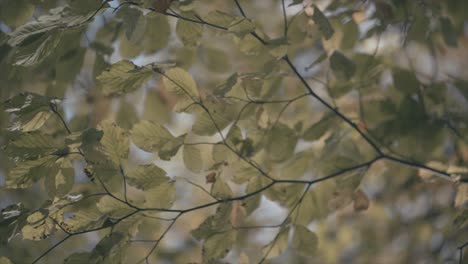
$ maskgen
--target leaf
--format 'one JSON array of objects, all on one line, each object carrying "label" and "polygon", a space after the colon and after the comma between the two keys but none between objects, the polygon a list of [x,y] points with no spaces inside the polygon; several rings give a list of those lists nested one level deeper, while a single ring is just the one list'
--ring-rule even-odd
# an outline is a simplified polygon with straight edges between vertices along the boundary
[{"label": "leaf", "polygon": [[16,203],[18,204],[13,204],[1,209],[0,220],[0,246],[4,246],[8,243],[21,231],[22,227],[26,224],[26,220],[28,211],[21,203]]},{"label": "leaf", "polygon": [[28,23],[17,28],[10,34],[10,38],[8,44],[12,46],[16,46],[28,44],[49,32],[58,29],[78,27],[85,25],[87,23],[92,21],[92,18],[95,14],[95,9],[85,15],[72,13],[74,12],[66,6],[63,6],[52,10],[56,13],[42,16],[37,19],[39,20]]},{"label": "leaf", "polygon": [[153,188],[146,190],[145,195],[146,201],[144,205],[151,208],[170,209],[176,198],[176,191],[175,184],[172,180],[167,182],[164,182],[157,186]]},{"label": "leaf", "polygon": [[185,134],[175,138],[174,138],[169,141],[165,144],[163,146],[159,151],[158,153],[160,158],[167,161],[171,159],[174,155],[175,156],[179,149],[184,143],[186,134]]},{"label": "leaf", "polygon": [[118,219],[124,217],[133,211],[133,209],[129,207],[125,204],[109,196],[103,196],[97,203],[97,207],[98,209],[101,213],[114,219]]},{"label": "leaf", "polygon": [[231,189],[227,183],[222,179],[217,179],[212,186],[211,191],[211,195],[217,198],[218,199],[225,199],[233,197],[233,193]]},{"label": "leaf", "polygon": [[58,168],[55,164],[56,157],[52,156],[45,156],[35,160],[28,160],[18,163],[12,168],[7,176],[6,181],[6,185],[10,188],[26,188],[30,186],[35,182],[41,179],[41,178],[56,174],[58,169]]},{"label": "leaf", "polygon": [[170,92],[180,95],[186,96],[192,99],[195,99],[199,97],[199,94],[197,86],[192,76],[188,72],[181,68],[172,68],[164,73],[163,83],[166,89]]},{"label": "leaf", "polygon": [[174,0],[156,0],[158,1],[154,1],[154,8],[156,12],[159,12],[164,14]]},{"label": "leaf", "polygon": [[98,127],[98,129],[103,130],[104,134],[101,140],[102,150],[107,157],[116,165],[122,165],[123,161],[127,159],[129,152],[129,139],[126,132],[121,128],[114,123],[110,121],[102,121]]},{"label": "leaf", "polygon": [[151,78],[153,74],[151,70],[144,67],[139,67],[135,65],[130,61],[122,60],[112,65],[104,71],[96,78],[102,86],[102,90],[104,95],[113,96],[117,96],[125,93],[132,92],[139,88],[143,85]]},{"label": "leaf", "polygon": [[331,68],[335,74],[338,78],[348,80],[352,78],[356,71],[356,67],[354,63],[344,55],[338,51],[334,51],[330,58],[330,64]]},{"label": "leaf", "polygon": [[216,260],[224,258],[229,252],[233,246],[237,235],[237,231],[232,230],[225,233],[216,234],[211,236],[205,240],[202,250],[203,262],[207,263],[211,260]]},{"label": "leaf", "polygon": [[28,159],[32,157],[36,157],[41,154],[49,154],[57,150],[58,146],[55,142],[53,137],[49,135],[38,132],[29,132],[25,133],[21,133],[16,137],[12,137],[9,141],[5,147],[5,151],[9,156],[16,157],[20,157],[24,159]]},{"label": "leaf", "polygon": [[[261,189],[265,187],[267,184],[265,177],[263,177],[259,175],[253,177],[251,177],[248,182],[246,189],[246,194],[257,192]],[[260,205],[262,195],[263,194],[259,193],[257,194],[252,196],[244,200],[243,205],[245,207],[247,215],[249,215],[257,209]]]},{"label": "leaf", "polygon": [[229,228],[229,223],[232,210],[232,203],[221,203],[216,210],[215,214],[208,216],[202,224],[201,224],[195,229],[191,231],[192,236],[197,240],[201,240],[209,238],[209,237],[226,231],[226,228]]},{"label": "leaf", "polygon": [[75,173],[71,161],[68,157],[61,157],[55,161],[57,170],[53,170],[50,174],[46,176],[45,185],[48,194],[50,198],[60,197],[60,198],[68,194],[68,193],[72,188],[74,184],[75,180]]},{"label": "leaf", "polygon": [[302,153],[298,153],[291,158],[285,165],[281,170],[281,179],[298,179],[302,177],[306,172],[308,168],[312,158],[310,154],[309,153],[301,152]]},{"label": "leaf", "polygon": [[407,70],[396,68],[394,68],[392,72],[393,81],[395,88],[399,90],[401,92],[406,94],[410,94],[417,93],[419,90],[419,85],[420,85],[419,81],[413,72]]},{"label": "leaf", "polygon": [[34,13],[35,9],[35,5],[26,0],[7,0],[2,2],[5,7],[8,6],[8,8],[2,8],[0,11],[0,20],[11,27],[12,26],[14,27],[19,26],[27,22],[31,18]]},{"label": "leaf", "polygon": [[440,17],[440,20],[441,32],[445,42],[448,46],[455,47],[457,47],[457,41],[458,43],[457,37],[457,33],[456,35],[455,29],[449,17]]},{"label": "leaf", "polygon": [[42,37],[30,44],[26,46],[21,48],[15,55],[15,65],[24,66],[26,67],[35,65],[40,63],[56,50],[55,49],[58,45],[61,39],[62,35],[60,32],[53,32],[55,33],[48,34]]},{"label": "leaf", "polygon": [[49,216],[42,212],[38,211],[33,213],[27,217],[27,225],[24,226],[21,231],[24,239],[33,240],[37,241],[42,240],[46,238],[50,235],[54,228],[55,224],[52,220],[47,217]]},{"label": "leaf", "polygon": [[353,207],[355,211],[361,211],[366,210],[369,208],[370,202],[369,198],[367,196],[362,190],[359,190],[355,192],[353,198],[354,204],[353,202]]},{"label": "leaf", "polygon": [[306,256],[313,256],[315,255],[318,248],[318,240],[317,236],[306,227],[301,225],[295,225],[294,228],[294,235],[292,241],[292,247],[295,251],[301,255]]},{"label": "leaf", "polygon": [[249,19],[242,17],[238,17],[232,21],[228,27],[228,31],[233,33],[240,37],[242,37],[250,33],[255,31],[255,24]]},{"label": "leaf", "polygon": [[312,18],[314,22],[314,23],[318,25],[319,29],[326,40],[328,40],[333,36],[334,32],[334,30],[326,17],[320,10],[317,6],[314,5],[313,17]]},{"label": "leaf", "polygon": [[64,260],[64,264],[76,264],[89,263],[91,255],[91,253],[87,252],[82,252],[78,253],[74,253],[70,255]]},{"label": "leaf", "polygon": [[135,124],[131,131],[131,138],[134,144],[143,150],[149,152],[157,152],[170,141],[174,139],[171,133],[162,125],[149,121],[142,121],[136,124]]},{"label": "leaf", "polygon": [[216,133],[225,128],[232,122],[238,113],[237,106],[233,105],[228,101],[219,99],[221,100],[215,101],[207,100],[203,101],[206,108],[207,109],[199,107],[194,111],[196,114],[196,120],[192,128],[192,132],[197,135],[204,136],[211,136]]},{"label": "leaf", "polygon": [[268,259],[276,257],[282,254],[287,248],[288,247],[289,235],[290,228],[288,227],[282,227],[276,237],[267,245],[263,248],[263,255]]},{"label": "leaf", "polygon": [[[196,47],[199,43],[203,33],[203,25],[180,19],[178,19],[176,26],[176,33],[177,37],[181,40],[184,45],[190,48]],[[193,19],[197,20],[198,19],[193,13],[189,12],[190,13],[182,13],[182,16]]]},{"label": "leaf", "polygon": [[298,139],[296,133],[290,128],[286,124],[279,123],[274,127],[272,128],[268,135],[266,149],[271,160],[278,162],[283,161],[292,156]]},{"label": "leaf", "polygon": [[146,165],[139,165],[139,166],[127,173],[127,184],[134,186],[139,189],[143,190],[147,190],[156,187],[165,182],[169,182],[170,178],[166,176],[166,172],[164,170],[153,164]]},{"label": "leaf", "polygon": [[329,127],[333,125],[334,121],[333,115],[325,115],[317,122],[313,124],[307,129],[304,132],[302,136],[304,140],[309,141],[314,141],[319,139],[332,127]]},{"label": "leaf", "polygon": [[200,151],[197,146],[193,145],[185,145],[183,151],[183,160],[186,167],[187,168],[191,171],[196,173],[200,172],[203,168],[203,159],[202,159]]},{"label": "leaf", "polygon": [[95,247],[91,253],[90,258],[92,261],[92,263],[102,263],[106,259],[112,259],[113,255],[117,254],[118,251],[121,250],[122,246],[125,241],[125,236],[121,233],[113,232],[103,238]]}]

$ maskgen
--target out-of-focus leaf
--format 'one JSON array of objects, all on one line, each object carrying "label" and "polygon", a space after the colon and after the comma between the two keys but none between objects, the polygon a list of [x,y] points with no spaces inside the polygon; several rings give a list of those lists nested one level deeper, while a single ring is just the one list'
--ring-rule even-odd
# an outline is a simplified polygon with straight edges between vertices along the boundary
[{"label": "out-of-focus leaf", "polygon": [[277,162],[282,161],[292,156],[298,139],[296,133],[290,128],[286,124],[279,123],[274,127],[272,128],[268,135],[267,144],[266,148],[269,156],[272,160]]},{"label": "out-of-focus leaf", "polygon": [[393,73],[393,80],[395,88],[402,92],[406,94],[410,94],[417,93],[419,90],[419,82],[414,73],[407,70],[396,68],[395,68],[392,73]]},{"label": "out-of-focus leaf", "polygon": [[320,10],[317,6],[314,5],[313,17],[312,18],[316,25],[317,24],[322,34],[326,40],[330,39],[333,35],[334,34],[334,30],[326,17]]},{"label": "out-of-focus leaf", "polygon": [[317,235],[309,230],[307,227],[300,225],[295,225],[294,228],[294,235],[292,241],[292,248],[301,255],[306,256],[313,256],[315,255],[318,248],[318,240]]},{"label": "out-of-focus leaf", "polygon": [[[177,22],[176,29],[176,33],[178,37],[182,42],[185,46],[192,48],[198,46],[201,36],[202,38],[203,30],[203,25],[196,23],[191,22],[180,19]],[[197,18],[191,13],[184,13],[186,14],[181,14],[185,17],[191,18],[197,20]]]},{"label": "out-of-focus leaf", "polygon": [[237,232],[232,230],[225,233],[215,234],[207,238],[204,243],[202,251],[203,253],[203,261],[209,264],[209,261],[222,259],[227,255],[233,246],[236,238]]},{"label": "out-of-focus leaf", "polygon": [[263,255],[268,259],[276,257],[282,254],[287,248],[289,244],[289,234],[290,228],[288,227],[285,227],[281,228],[277,236],[268,244],[263,248]]},{"label": "out-of-focus leaf", "polygon": [[343,79],[348,80],[353,77],[356,71],[356,67],[354,63],[344,55],[338,51],[334,51],[330,58],[330,64],[331,68],[337,77]]}]

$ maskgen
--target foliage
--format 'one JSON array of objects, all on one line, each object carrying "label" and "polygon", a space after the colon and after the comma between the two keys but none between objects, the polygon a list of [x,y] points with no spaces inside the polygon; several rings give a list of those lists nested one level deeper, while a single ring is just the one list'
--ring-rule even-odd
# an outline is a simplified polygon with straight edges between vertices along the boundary
[{"label": "foliage", "polygon": [[0,99],[0,145],[1,204],[0,227],[0,263],[97,263],[227,263],[363,263],[462,262],[468,239],[468,147],[467,12],[467,1],[438,1],[351,1],[271,0],[267,1],[149,0],[120,1],[70,0],[0,0]]}]

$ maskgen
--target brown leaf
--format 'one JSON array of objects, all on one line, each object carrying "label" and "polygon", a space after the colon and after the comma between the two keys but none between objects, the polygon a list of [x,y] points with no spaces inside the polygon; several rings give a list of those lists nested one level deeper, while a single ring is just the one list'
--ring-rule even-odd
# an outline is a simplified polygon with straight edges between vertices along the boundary
[{"label": "brown leaf", "polygon": [[243,207],[241,202],[237,201],[235,202],[234,202],[232,207],[230,217],[230,221],[233,227],[237,227],[241,225],[243,222],[246,216],[246,209]]},{"label": "brown leaf", "polygon": [[370,201],[366,194],[361,190],[359,190],[355,192],[353,198],[354,203],[353,205],[354,209],[356,212],[363,211],[368,209],[370,204]]},{"label": "brown leaf", "polygon": [[216,181],[216,172],[212,172],[210,173],[205,176],[206,181],[207,185],[209,183],[215,183]]}]

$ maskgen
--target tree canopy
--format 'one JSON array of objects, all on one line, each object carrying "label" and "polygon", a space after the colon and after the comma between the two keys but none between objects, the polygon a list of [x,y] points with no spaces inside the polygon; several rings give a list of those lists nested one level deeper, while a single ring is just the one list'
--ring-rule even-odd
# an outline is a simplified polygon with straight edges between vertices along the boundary
[{"label": "tree canopy", "polygon": [[448,263],[464,263],[468,239],[468,1],[386,0],[360,1],[332,0],[130,0],[0,0],[0,264],[17,263]]}]

